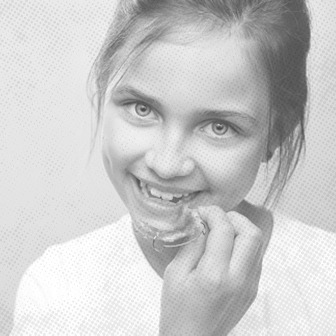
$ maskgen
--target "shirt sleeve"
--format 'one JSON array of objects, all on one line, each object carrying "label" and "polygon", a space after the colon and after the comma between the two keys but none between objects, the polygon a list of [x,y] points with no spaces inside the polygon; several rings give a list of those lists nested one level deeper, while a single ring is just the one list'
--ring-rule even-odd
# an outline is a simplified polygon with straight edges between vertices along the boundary
[{"label": "shirt sleeve", "polygon": [[62,317],[59,315],[62,310],[61,306],[66,296],[66,283],[62,276],[62,261],[56,247],[51,247],[37,260],[27,269],[22,278],[18,288],[15,304],[13,329],[10,335],[29,335],[52,334],[58,334],[64,331],[64,323],[62,324]]}]

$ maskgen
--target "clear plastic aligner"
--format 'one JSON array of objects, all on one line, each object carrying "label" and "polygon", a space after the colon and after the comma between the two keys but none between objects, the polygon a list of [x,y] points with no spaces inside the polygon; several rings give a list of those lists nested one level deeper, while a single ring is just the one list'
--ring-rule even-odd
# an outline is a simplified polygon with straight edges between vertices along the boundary
[{"label": "clear plastic aligner", "polygon": [[166,248],[173,247],[177,247],[185,245],[199,238],[202,232],[205,236],[207,227],[205,223],[201,218],[197,210],[193,209],[185,208],[183,214],[182,219],[185,219],[186,225],[173,230],[160,230],[150,225],[148,221],[140,220],[142,221],[132,221],[134,231],[136,234],[140,234],[146,239],[152,239],[152,246],[154,250],[160,253]]}]

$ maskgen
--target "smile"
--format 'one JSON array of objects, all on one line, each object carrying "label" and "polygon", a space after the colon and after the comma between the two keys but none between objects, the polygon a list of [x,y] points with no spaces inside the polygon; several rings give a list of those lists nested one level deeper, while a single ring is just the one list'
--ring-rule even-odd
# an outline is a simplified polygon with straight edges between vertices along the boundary
[{"label": "smile", "polygon": [[200,191],[189,193],[169,193],[161,191],[140,180],[136,178],[137,186],[138,186],[138,190],[142,196],[144,196],[143,200],[147,202],[158,204],[170,207],[174,207],[182,205],[187,203],[195,199],[200,192]]}]

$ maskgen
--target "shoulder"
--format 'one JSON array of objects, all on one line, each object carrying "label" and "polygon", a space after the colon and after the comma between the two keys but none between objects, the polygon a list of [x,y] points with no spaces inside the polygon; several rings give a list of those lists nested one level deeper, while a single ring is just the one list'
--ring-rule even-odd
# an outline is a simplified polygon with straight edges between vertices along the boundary
[{"label": "shoulder", "polygon": [[[15,306],[15,330],[26,328],[48,329],[47,321],[56,327],[76,326],[88,317],[95,308],[105,297],[106,293],[102,290],[109,280],[113,281],[119,277],[123,281],[123,271],[125,263],[125,246],[132,245],[133,241],[130,232],[130,215],[125,215],[116,222],[87,234],[62,244],[51,246],[26,271],[21,279],[17,294]],[[75,310],[76,314],[69,318],[69,313]]]},{"label": "shoulder", "polygon": [[310,247],[310,251],[312,247],[319,249],[320,248],[324,249],[329,248],[336,248],[335,241],[336,243],[336,233],[334,232],[324,230],[316,226],[311,226],[304,223],[296,219],[290,217],[279,212],[273,213],[274,227],[274,238],[282,242],[296,242],[296,247],[302,247],[300,248]]},{"label": "shoulder", "polygon": [[264,275],[262,280],[268,299],[277,309],[272,309],[272,314],[280,320],[284,319],[281,315],[287,312],[288,319],[287,324],[292,317],[293,321],[306,320],[307,325],[311,325],[312,330],[316,330],[316,334],[326,334],[336,327],[334,317],[336,304],[336,234],[317,227],[310,226],[298,220],[289,217],[277,212],[273,214],[274,224],[272,236],[263,264]]},{"label": "shoulder", "polygon": [[310,226],[296,219],[287,216],[276,211],[273,215],[274,225],[273,232],[269,248],[270,248],[269,255],[272,259],[277,258],[282,261],[282,266],[291,269],[294,273],[303,272],[303,275],[312,274],[317,276],[336,280],[336,233],[324,230],[315,226]]},{"label": "shoulder", "polygon": [[118,255],[123,251],[123,247],[130,238],[126,227],[130,225],[130,217],[127,213],[117,221],[111,224],[79,237],[71,240],[65,243],[54,245],[48,248],[41,257],[36,260],[28,269],[26,274],[41,280],[61,280],[58,278],[68,279],[72,276],[78,280],[82,277],[87,279],[90,274],[95,274],[95,268],[99,267],[101,271],[103,265],[116,259]]},{"label": "shoulder", "polygon": [[101,253],[111,251],[111,249],[116,249],[125,243],[125,240],[129,239],[129,237],[130,215],[126,214],[117,221],[106,226],[102,227],[84,235],[71,240],[65,243],[53,246],[50,250],[52,250],[67,257],[80,254],[87,256],[97,253]]}]

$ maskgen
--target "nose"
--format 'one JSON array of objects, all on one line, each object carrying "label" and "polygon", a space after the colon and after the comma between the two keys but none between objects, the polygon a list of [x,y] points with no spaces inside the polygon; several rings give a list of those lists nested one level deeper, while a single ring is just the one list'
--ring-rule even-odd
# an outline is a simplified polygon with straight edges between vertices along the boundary
[{"label": "nose", "polygon": [[166,148],[163,150],[155,150],[153,149],[146,153],[145,159],[148,167],[155,171],[157,175],[164,179],[171,179],[178,176],[186,176],[191,174],[195,168],[195,164],[193,160],[185,157],[176,151],[171,148]]}]

